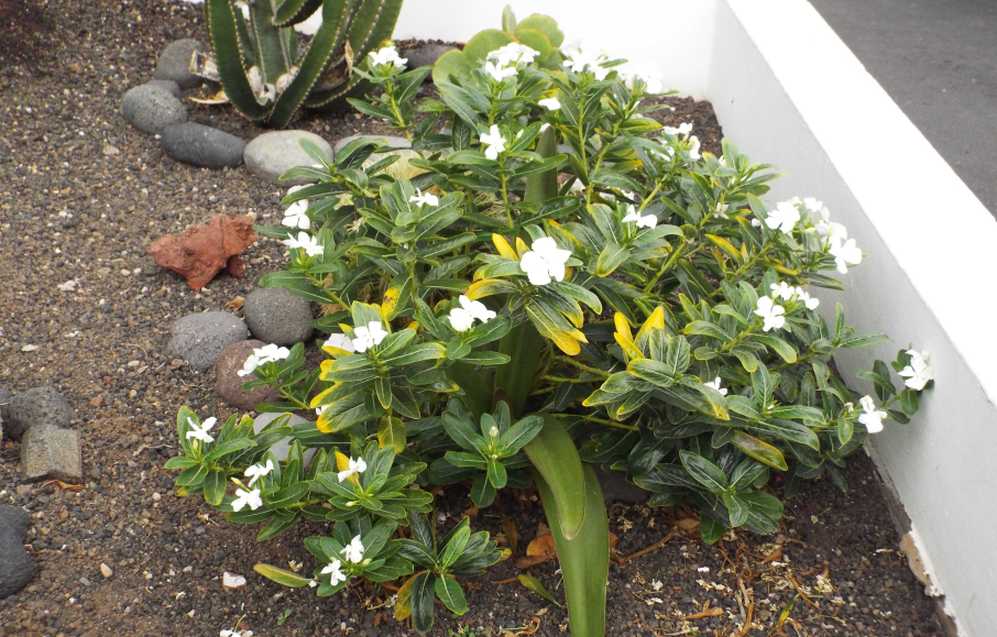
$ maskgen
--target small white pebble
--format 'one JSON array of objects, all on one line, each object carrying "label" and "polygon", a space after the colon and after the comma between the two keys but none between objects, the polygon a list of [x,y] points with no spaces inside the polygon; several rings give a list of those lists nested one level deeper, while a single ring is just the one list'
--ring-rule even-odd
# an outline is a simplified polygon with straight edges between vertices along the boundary
[{"label": "small white pebble", "polygon": [[105,563],[101,563],[99,568],[101,575],[105,578],[109,578],[113,576],[113,570]]},{"label": "small white pebble", "polygon": [[241,575],[227,572],[223,573],[222,581],[223,587],[230,589],[236,589],[245,586],[247,582],[246,578]]}]

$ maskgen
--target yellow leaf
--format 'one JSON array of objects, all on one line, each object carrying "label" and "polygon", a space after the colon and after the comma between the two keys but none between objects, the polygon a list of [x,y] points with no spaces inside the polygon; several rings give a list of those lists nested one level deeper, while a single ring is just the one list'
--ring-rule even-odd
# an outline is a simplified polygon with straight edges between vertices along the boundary
[{"label": "yellow leaf", "polygon": [[581,342],[588,342],[583,333],[577,330],[567,331],[557,331],[552,331],[549,336],[556,346],[567,355],[572,356],[579,354],[581,350],[580,345]]},{"label": "yellow leaf", "polygon": [[329,380],[329,374],[331,374],[333,366],[334,366],[336,361],[329,359],[324,359],[320,364],[320,380]]},{"label": "yellow leaf", "polygon": [[400,288],[392,286],[385,291],[381,308],[381,316],[385,323],[389,322],[394,316],[395,309],[397,304],[400,293]]},{"label": "yellow leaf", "polygon": [[614,335],[614,339],[624,352],[627,357],[631,359],[642,359],[644,356],[635,344],[633,336],[628,320],[624,314],[617,311],[614,315],[614,322],[616,329]]},{"label": "yellow leaf", "polygon": [[523,239],[517,236],[516,241],[516,249],[518,253],[517,260],[522,257],[525,253],[529,251],[529,248]]},{"label": "yellow leaf", "polygon": [[473,282],[467,289],[465,293],[471,300],[476,300],[496,294],[510,291],[511,284],[509,282],[494,278],[484,278]]},{"label": "yellow leaf", "polygon": [[506,239],[505,237],[497,233],[492,233],[492,241],[501,257],[508,259],[513,260],[518,260],[518,257],[515,251]]},{"label": "yellow leaf", "polygon": [[638,331],[636,338],[638,342],[652,330],[657,329],[665,329],[665,306],[659,305],[652,312]]},{"label": "yellow leaf", "polygon": [[740,260],[741,255],[737,248],[728,240],[722,236],[706,233],[706,237],[713,243],[731,257],[736,260]]},{"label": "yellow leaf", "polygon": [[790,268],[780,263],[770,262],[774,269],[783,274],[790,276],[798,276],[801,272],[797,269]]},{"label": "yellow leaf", "polygon": [[334,384],[321,392],[312,398],[309,405],[313,409],[321,406],[326,398],[333,390],[337,388],[338,384]]},{"label": "yellow leaf", "polygon": [[341,452],[337,448],[334,452],[336,462],[337,470],[342,471],[348,470],[349,466],[349,457]]},{"label": "yellow leaf", "polygon": [[398,590],[394,610],[394,618],[398,621],[406,621],[411,615],[411,600],[412,588],[415,580],[419,575],[418,572],[407,580]]},{"label": "yellow leaf", "polygon": [[333,433],[334,429],[334,425],[327,415],[330,410],[324,410],[322,414],[318,418],[316,422],[316,426],[318,430],[324,433]]}]

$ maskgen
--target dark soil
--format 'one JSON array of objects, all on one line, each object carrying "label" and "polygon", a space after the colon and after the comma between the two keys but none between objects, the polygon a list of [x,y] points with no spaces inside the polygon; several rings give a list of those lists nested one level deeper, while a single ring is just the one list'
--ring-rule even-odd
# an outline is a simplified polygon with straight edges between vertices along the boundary
[{"label": "dark soil", "polygon": [[[162,353],[172,320],[189,312],[218,308],[249,291],[260,274],[280,266],[284,251],[274,241],[261,241],[248,252],[248,274],[242,281],[223,275],[200,293],[152,265],[144,250],[153,239],[221,213],[255,213],[262,221],[278,219],[280,191],[241,170],[209,171],[178,164],[166,157],[154,140],[129,127],[118,114],[121,93],[150,76],[158,51],[171,39],[203,34],[198,9],[162,0],[36,0],[29,3],[1,0],[0,122],[0,383],[20,391],[46,382],[60,387],[76,408],[87,478],[79,490],[20,483],[17,443],[0,444],[0,502],[21,505],[33,514],[28,547],[42,568],[36,580],[19,594],[0,602],[0,635],[157,635],[211,636],[236,625],[262,635],[410,635],[392,619],[387,592],[357,586],[331,600],[281,588],[253,574],[252,565],[260,560],[285,567],[291,559],[312,568],[299,537],[318,531],[305,527],[268,544],[257,545],[252,529],[231,526],[196,499],[178,499],[172,492],[172,476],[160,467],[175,450],[173,416],[181,403],[220,417],[229,412],[212,393],[213,373],[198,374]],[[848,496],[819,483],[789,502],[784,531],[777,537],[761,538],[739,533],[711,548],[674,526],[683,514],[639,507],[613,507],[611,515],[620,555],[629,555],[673,534],[664,546],[612,568],[609,597],[609,635],[889,635],[924,637],[942,634],[932,615],[934,607],[906,567],[871,463],[859,457],[849,470],[853,490]],[[459,621],[445,616],[434,635],[469,626],[475,635],[523,634],[556,635],[566,632],[566,614],[515,583],[496,584],[518,572],[511,559],[469,586],[472,611]],[[495,506],[479,514],[475,523],[498,533],[514,525],[518,539],[504,531],[501,539],[521,556],[543,517],[532,494],[505,492]],[[716,152],[721,133],[708,103],[672,98],[668,122],[693,121],[705,148]],[[299,125],[331,139],[371,127],[354,114],[306,118]],[[194,107],[193,118],[247,137],[258,131],[224,107]],[[561,597],[553,562],[530,569]],[[229,592],[220,585],[223,571],[245,574],[249,585]],[[451,491],[446,526],[461,515],[464,494]],[[59,291],[57,284],[77,280],[75,291]],[[100,574],[102,562],[114,571],[108,578]],[[26,34],[21,47],[9,34]],[[784,610],[783,633],[775,629]]]}]

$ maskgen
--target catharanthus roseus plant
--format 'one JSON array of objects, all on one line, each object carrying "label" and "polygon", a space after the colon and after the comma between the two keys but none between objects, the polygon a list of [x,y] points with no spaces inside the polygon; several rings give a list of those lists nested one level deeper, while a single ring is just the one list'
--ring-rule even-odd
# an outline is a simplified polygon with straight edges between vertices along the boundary
[{"label": "catharanthus roseus plant", "polygon": [[462,483],[477,507],[490,506],[504,487],[537,487],[560,558],[573,635],[603,635],[608,548],[606,513],[593,464],[621,472],[651,494],[651,505],[695,507],[704,540],[714,543],[729,528],[769,534],[778,529],[783,508],[773,475],[794,489],[800,481],[828,477],[841,485],[846,457],[890,421],[907,422],[934,373],[927,353],[907,349],[889,366],[877,360],[868,374],[876,397],[854,392],[834,365],[835,352],[877,340],[855,334],[841,308],[822,305],[819,288],[841,288],[840,275],[862,262],[861,249],[821,203],[811,198],[764,204],[769,174],[725,142],[720,157],[703,150],[690,124],[663,128],[654,118],[648,82],[606,57],[559,48],[562,37],[551,19],[530,16],[522,29],[507,12],[503,29],[481,33],[433,74],[438,97],[416,102],[409,81],[383,49],[368,58],[362,73],[383,91],[357,107],[403,129],[419,155],[412,180],[391,176],[392,151],[360,139],[344,146],[330,163],[315,152],[316,166],[295,169],[286,176],[314,182],[287,195],[284,223],[262,231],[285,241],[291,255],[286,270],[268,276],[264,283],[288,288],[320,305],[323,360],[317,369],[307,363],[303,344],[286,351],[262,348],[246,362],[257,383],[274,387],[281,399],[260,409],[304,413],[310,421],[290,426],[285,419],[255,433],[251,418],[233,419],[218,431],[185,409],[177,421],[183,454],[170,461],[184,492],[198,492],[237,522],[259,524],[264,539],[304,519],[334,523],[329,537],[308,540],[316,563],[310,576],[261,565],[258,571],[279,582],[332,594],[356,578],[400,584],[396,614],[424,632],[432,625],[433,597],[458,615],[468,608],[459,578],[478,573],[503,557],[486,535],[463,522],[439,541],[423,515],[432,509],[431,485]]}]

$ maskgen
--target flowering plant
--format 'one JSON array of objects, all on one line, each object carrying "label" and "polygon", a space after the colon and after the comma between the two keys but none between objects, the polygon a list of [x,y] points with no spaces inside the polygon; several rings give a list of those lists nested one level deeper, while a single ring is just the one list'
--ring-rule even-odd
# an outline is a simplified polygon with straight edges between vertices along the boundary
[{"label": "flowering plant", "polygon": [[[266,523],[260,536],[269,537],[301,519],[336,521],[333,539],[323,541],[313,579],[261,565],[260,572],[293,587],[318,583],[319,594],[335,592],[353,575],[376,581],[405,577],[395,613],[423,632],[431,627],[433,592],[454,613],[467,608],[456,577],[478,572],[502,557],[488,536],[461,523],[440,549],[422,516],[433,504],[424,486],[468,482],[474,504],[488,507],[502,488],[536,484],[556,542],[574,635],[603,635],[608,551],[606,512],[592,464],[620,471],[652,494],[651,505],[696,507],[704,540],[714,542],[729,528],[776,532],[783,508],[770,482],[778,474],[791,485],[824,476],[842,484],[845,459],[888,420],[907,422],[933,375],[927,355],[903,350],[893,364],[906,386],[898,392],[886,363],[876,362],[869,374],[879,401],[851,390],[833,363],[835,352],[875,341],[850,329],[840,304],[827,322],[814,288],[841,288],[838,277],[862,261],[862,253],[820,202],[810,198],[763,204],[770,174],[725,140],[720,157],[703,150],[690,124],[663,128],[652,116],[648,79],[628,73],[622,61],[560,48],[562,37],[550,18],[531,16],[520,29],[508,13],[504,30],[479,33],[455,59],[441,59],[433,73],[438,96],[416,104],[411,82],[426,71],[402,73],[383,49],[368,59],[364,77],[384,90],[372,101],[354,105],[403,129],[419,156],[411,180],[389,175],[392,151],[360,138],[344,146],[330,162],[314,151],[316,166],[292,169],[285,177],[314,182],[286,196],[295,222],[262,230],[286,241],[292,255],[286,270],[267,276],[265,284],[285,287],[321,305],[326,361],[311,369],[299,344],[281,358],[261,352],[258,379],[281,394],[269,411],[314,410],[315,423],[276,423],[256,433],[249,418],[228,423],[217,442],[198,437],[207,425],[181,410],[178,485],[231,512],[232,521]],[[293,440],[283,459],[270,449],[281,438]],[[238,501],[226,495],[226,482],[236,482]]]}]

